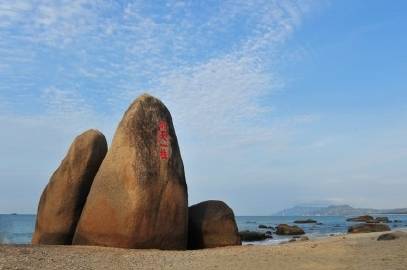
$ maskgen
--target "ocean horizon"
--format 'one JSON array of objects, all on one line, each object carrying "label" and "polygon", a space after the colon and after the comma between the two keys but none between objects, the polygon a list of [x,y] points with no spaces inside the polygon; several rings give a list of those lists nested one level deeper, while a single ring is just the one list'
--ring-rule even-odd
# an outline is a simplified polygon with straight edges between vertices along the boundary
[{"label": "ocean horizon", "polygon": [[[260,225],[275,227],[280,224],[294,224],[294,220],[312,219],[317,221],[317,224],[295,224],[305,230],[305,235],[311,239],[328,237],[337,235],[346,234],[349,226],[356,223],[345,221],[350,216],[236,216],[236,220],[239,231],[244,231],[244,230],[264,232],[271,229],[259,229]],[[35,227],[36,214],[0,214],[0,244],[30,244],[32,235]],[[381,215],[371,214],[375,217],[380,216],[387,216],[392,222],[388,224],[392,230],[399,229],[407,229],[407,214],[401,214]],[[293,236],[280,236],[273,233],[272,238],[261,241],[249,242],[243,242],[243,244],[268,245],[273,245],[290,240]],[[396,220],[399,222],[394,222]]]}]

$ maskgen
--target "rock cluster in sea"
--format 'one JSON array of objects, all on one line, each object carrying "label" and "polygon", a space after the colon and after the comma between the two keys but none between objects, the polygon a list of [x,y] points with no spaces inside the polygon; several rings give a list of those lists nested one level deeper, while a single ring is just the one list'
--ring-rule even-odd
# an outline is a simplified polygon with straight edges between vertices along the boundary
[{"label": "rock cluster in sea", "polygon": [[149,95],[145,94],[136,99],[125,113],[115,133],[111,146],[108,150],[106,140],[100,131],[89,130],[76,138],[70,148],[67,155],[53,175],[43,192],[39,203],[35,230],[32,241],[33,244],[66,244],[93,245],[128,248],[149,248],[179,250],[217,247],[241,244],[234,213],[223,201],[206,201],[188,208],[188,195],[182,159],[170,112],[161,101]]},{"label": "rock cluster in sea", "polygon": [[349,217],[346,221],[355,222],[359,222],[376,223],[391,223],[391,222],[388,217],[377,217],[375,218],[369,215],[365,215],[356,217],[350,218]]},{"label": "rock cluster in sea", "polygon": [[366,233],[373,232],[390,231],[391,229],[388,225],[383,223],[391,223],[391,222],[388,217],[377,217],[375,218],[369,215],[362,215],[364,216],[360,216],[346,219],[349,222],[360,222],[360,223],[353,225],[349,226],[348,229],[348,233]]}]

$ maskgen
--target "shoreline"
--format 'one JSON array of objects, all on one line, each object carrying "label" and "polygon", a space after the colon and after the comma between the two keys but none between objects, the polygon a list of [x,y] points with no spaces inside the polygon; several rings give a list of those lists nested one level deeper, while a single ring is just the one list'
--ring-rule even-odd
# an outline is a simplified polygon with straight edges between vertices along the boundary
[{"label": "shoreline", "polygon": [[280,269],[364,269],[404,269],[407,264],[407,236],[392,241],[376,241],[377,237],[385,232],[378,233],[350,234],[306,241],[300,241],[278,245],[249,245],[199,250],[189,251],[135,250],[115,248],[87,246],[43,246],[21,245],[0,245],[0,269],[152,269],[254,269],[258,270],[271,268]]},{"label": "shoreline", "polygon": [[[277,239],[273,238],[274,239],[268,239],[260,241],[246,242],[242,242],[243,247],[244,246],[250,245],[261,246],[279,246],[277,245],[285,244],[289,242],[289,240],[293,238],[292,236],[287,236],[284,238]],[[303,235],[308,237],[310,241],[329,239],[335,237],[341,237],[351,235],[357,235],[355,234],[351,234],[347,232],[342,232],[344,233],[332,233],[335,235],[331,235],[331,233],[325,234],[317,234],[319,233],[309,234],[310,233]],[[390,231],[387,232],[390,232],[401,231],[407,233],[407,228],[405,227],[401,227],[399,228],[395,228]],[[379,234],[382,233],[387,233],[385,232],[379,232]]]}]

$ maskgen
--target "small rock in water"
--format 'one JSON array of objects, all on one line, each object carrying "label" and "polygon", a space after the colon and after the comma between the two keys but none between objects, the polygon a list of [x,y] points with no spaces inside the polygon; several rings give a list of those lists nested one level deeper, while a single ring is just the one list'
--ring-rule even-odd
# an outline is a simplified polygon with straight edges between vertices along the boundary
[{"label": "small rock in water", "polygon": [[374,221],[374,218],[372,216],[368,215],[364,215],[362,216],[355,217],[351,218],[349,218],[345,221],[358,222],[365,222]]},{"label": "small rock in water", "polygon": [[301,228],[295,225],[294,226],[290,226],[286,224],[281,224],[277,226],[277,229],[276,234],[279,235],[300,235],[305,234],[304,230]]},{"label": "small rock in water", "polygon": [[312,219],[306,219],[304,220],[295,220],[294,223],[299,224],[306,224],[313,223],[317,223],[317,221]]}]

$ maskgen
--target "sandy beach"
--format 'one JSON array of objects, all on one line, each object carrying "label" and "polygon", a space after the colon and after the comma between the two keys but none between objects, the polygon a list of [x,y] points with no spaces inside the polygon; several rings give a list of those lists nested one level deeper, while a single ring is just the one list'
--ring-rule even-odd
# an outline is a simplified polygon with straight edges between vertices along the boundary
[{"label": "sandy beach", "polygon": [[306,241],[283,244],[276,246],[245,246],[209,249],[194,251],[128,250],[124,249],[80,246],[0,246],[0,269],[254,269],[258,270],[263,269],[322,269],[326,270],[333,269],[355,269],[359,270],[368,269],[401,269],[405,270],[407,265],[407,237],[389,241],[376,241],[377,237],[384,233],[370,233],[366,234],[348,235]]}]

